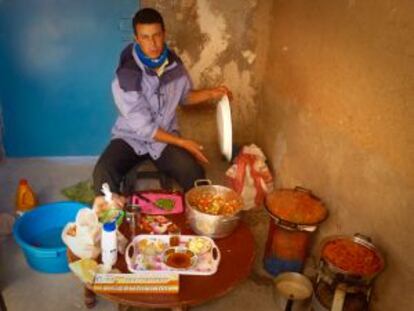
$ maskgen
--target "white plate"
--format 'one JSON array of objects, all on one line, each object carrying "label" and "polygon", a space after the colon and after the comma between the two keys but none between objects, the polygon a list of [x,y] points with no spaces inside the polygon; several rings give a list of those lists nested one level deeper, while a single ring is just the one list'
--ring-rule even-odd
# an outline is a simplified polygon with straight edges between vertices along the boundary
[{"label": "white plate", "polygon": [[232,157],[232,125],[230,105],[227,95],[224,95],[217,105],[217,122],[219,139],[220,149],[222,153],[229,162]]}]

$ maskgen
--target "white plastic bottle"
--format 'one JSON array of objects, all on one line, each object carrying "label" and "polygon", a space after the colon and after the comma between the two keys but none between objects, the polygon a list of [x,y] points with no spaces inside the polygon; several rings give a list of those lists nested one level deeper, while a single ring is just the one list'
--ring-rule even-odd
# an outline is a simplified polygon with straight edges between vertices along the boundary
[{"label": "white plastic bottle", "polygon": [[117,238],[116,234],[117,230],[116,225],[116,221],[112,222],[104,223],[102,228],[101,245],[101,252],[102,262],[105,267],[108,271],[112,269],[112,266],[116,263],[117,259]]}]

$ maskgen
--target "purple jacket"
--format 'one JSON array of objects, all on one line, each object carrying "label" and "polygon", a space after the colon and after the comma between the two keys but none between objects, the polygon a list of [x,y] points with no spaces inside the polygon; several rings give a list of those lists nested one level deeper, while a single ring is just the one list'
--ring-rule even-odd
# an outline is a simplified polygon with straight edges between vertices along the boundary
[{"label": "purple jacket", "polygon": [[160,77],[152,70],[143,65],[133,49],[133,43],[125,48],[121,54],[119,65],[116,71],[116,76],[112,83],[112,91],[115,103],[119,111],[119,115],[112,129],[112,139],[118,138],[122,139],[130,145],[138,155],[149,154],[153,159],[157,159],[165,147],[166,143],[156,142],[153,138],[158,127],[168,132],[178,134],[178,127],[176,117],[176,109],[179,103],[183,103],[192,86],[189,76],[180,58],[170,50],[169,63]]}]

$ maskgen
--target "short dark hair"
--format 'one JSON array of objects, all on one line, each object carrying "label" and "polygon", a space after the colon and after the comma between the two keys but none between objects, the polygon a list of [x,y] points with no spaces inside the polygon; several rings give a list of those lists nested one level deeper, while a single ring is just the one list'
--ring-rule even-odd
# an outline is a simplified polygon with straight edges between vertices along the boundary
[{"label": "short dark hair", "polygon": [[164,31],[165,29],[164,22],[162,17],[160,13],[154,9],[150,8],[143,8],[137,12],[133,18],[132,23],[134,34],[136,34],[136,25],[139,24],[152,24],[156,23],[161,24],[162,30]]}]

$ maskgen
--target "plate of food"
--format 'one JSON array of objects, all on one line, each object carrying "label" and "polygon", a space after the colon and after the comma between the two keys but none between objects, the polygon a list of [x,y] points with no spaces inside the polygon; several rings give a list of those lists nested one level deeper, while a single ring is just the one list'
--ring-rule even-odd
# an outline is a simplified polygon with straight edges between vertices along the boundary
[{"label": "plate of food", "polygon": [[142,232],[146,234],[167,234],[179,233],[180,231],[179,227],[177,225],[167,218],[161,215],[155,216],[151,215],[147,215],[143,217],[142,217],[139,225]]}]

